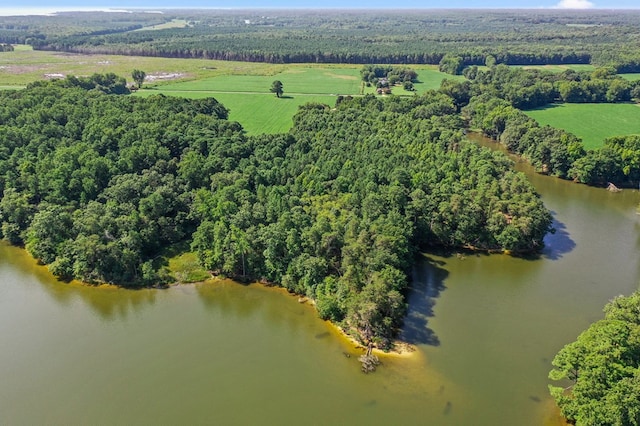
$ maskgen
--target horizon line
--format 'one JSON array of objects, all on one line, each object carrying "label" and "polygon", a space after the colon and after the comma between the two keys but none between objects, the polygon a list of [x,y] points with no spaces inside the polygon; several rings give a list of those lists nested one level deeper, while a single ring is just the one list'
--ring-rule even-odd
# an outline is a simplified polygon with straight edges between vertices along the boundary
[{"label": "horizon line", "polygon": [[100,6],[84,7],[64,6],[20,7],[0,7],[0,16],[5,17],[15,16],[54,15],[58,13],[85,12],[128,13],[138,12],[149,13],[162,13],[162,11],[197,10],[219,10],[230,11],[237,10],[241,11],[250,10],[337,10],[384,10],[388,11],[433,10],[445,11],[450,10],[498,10],[502,11],[509,10],[532,10],[539,11],[543,10],[554,11],[613,11],[640,10],[640,7],[633,8],[629,7],[620,8],[612,7],[569,8],[555,6],[541,7],[417,7],[391,7],[383,6],[375,7],[369,6],[365,7],[355,6],[343,7],[339,6],[331,7],[322,7],[274,6],[270,7],[258,6],[229,7],[179,6],[147,7],[143,6],[123,7]]}]

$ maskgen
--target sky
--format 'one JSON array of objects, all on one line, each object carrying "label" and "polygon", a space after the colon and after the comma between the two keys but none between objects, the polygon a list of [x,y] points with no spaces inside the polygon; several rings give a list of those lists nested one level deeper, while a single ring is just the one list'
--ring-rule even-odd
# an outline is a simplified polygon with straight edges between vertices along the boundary
[{"label": "sky", "polygon": [[14,3],[11,7],[0,6],[0,15],[38,13],[50,13],[55,11],[74,10],[95,10],[133,8],[155,9],[170,8],[223,8],[227,9],[240,8],[362,8],[366,9],[377,8],[409,9],[419,8],[529,8],[600,9],[640,9],[640,0],[483,0],[404,0],[400,3],[387,0],[321,0],[218,0],[101,0],[93,1],[94,5],[88,6],[86,0],[23,0]]}]

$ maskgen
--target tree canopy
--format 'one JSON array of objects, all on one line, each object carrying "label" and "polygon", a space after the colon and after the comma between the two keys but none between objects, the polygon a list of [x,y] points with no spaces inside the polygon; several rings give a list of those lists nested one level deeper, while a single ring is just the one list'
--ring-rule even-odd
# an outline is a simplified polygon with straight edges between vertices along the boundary
[{"label": "tree canopy", "polygon": [[504,155],[479,148],[464,139],[464,125],[451,98],[436,92],[405,99],[343,98],[336,108],[312,103],[300,108],[290,134],[247,137],[238,124],[226,121],[228,111],[213,98],[194,100],[153,96],[146,99],[114,95],[105,83],[114,79],[96,76],[87,81],[71,79],[39,83],[19,92],[0,92],[0,235],[14,244],[21,244],[60,278],[131,285],[150,285],[167,281],[161,257],[165,247],[187,242],[207,269],[226,276],[269,281],[315,300],[321,316],[337,323],[362,341],[387,346],[401,323],[405,310],[404,297],[414,254],[429,246],[462,247],[520,252],[539,250],[552,218],[524,176],[511,170],[511,163]]},{"label": "tree canopy", "polygon": [[555,357],[553,361],[554,368],[549,375],[552,380],[561,382],[561,386],[550,386],[550,390],[565,417],[572,423],[579,425],[606,425],[635,426],[640,425],[640,291],[628,297],[619,296],[605,306],[605,318],[594,323],[573,342],[565,346]]}]

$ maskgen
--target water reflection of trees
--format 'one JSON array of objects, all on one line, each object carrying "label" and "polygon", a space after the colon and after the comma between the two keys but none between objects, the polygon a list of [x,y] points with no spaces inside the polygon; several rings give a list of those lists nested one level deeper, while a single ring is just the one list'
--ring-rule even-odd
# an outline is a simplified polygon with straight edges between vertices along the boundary
[{"label": "water reflection of trees", "polygon": [[63,283],[53,279],[48,282],[42,282],[44,290],[60,304],[70,304],[79,299],[95,313],[101,320],[108,321],[126,319],[132,314],[138,312],[156,303],[157,292],[163,290],[143,289],[138,290],[118,288],[109,286],[92,286],[75,283]]},{"label": "water reflection of trees", "polygon": [[319,327],[323,323],[318,320],[313,308],[305,304],[297,303],[297,296],[288,294],[284,289],[272,288],[258,284],[247,285],[228,280],[221,280],[214,283],[197,284],[195,288],[200,300],[207,310],[225,319],[240,319],[244,320],[257,316],[263,322],[280,327],[284,327],[295,333],[304,323],[306,327],[314,324],[318,327],[316,334],[327,330]]},{"label": "water reflection of trees", "polygon": [[20,283],[37,282],[45,293],[59,305],[66,307],[71,306],[76,300],[80,300],[102,319],[110,321],[115,319],[126,318],[132,313],[155,303],[157,291],[152,289],[130,290],[108,286],[90,286],[75,282],[68,283],[57,280],[49,271],[46,266],[39,265],[25,250],[2,243],[0,247],[0,256],[10,267],[10,279]]},{"label": "water reflection of trees", "polygon": [[444,281],[449,273],[442,267],[443,262],[425,256],[424,260],[417,263],[414,267],[413,275],[408,296],[408,313],[404,321],[404,325],[400,336],[402,340],[412,344],[423,344],[427,345],[438,346],[440,342],[434,331],[428,325],[429,318],[434,316],[434,308],[436,301],[440,294],[445,288]]}]

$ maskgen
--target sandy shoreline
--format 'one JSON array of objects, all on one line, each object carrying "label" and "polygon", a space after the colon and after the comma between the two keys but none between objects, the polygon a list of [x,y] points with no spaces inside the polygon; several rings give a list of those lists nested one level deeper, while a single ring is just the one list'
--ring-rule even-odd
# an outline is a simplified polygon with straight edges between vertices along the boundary
[{"label": "sandy shoreline", "polygon": [[[192,286],[206,284],[215,284],[222,279],[216,276],[213,276],[203,281],[188,283],[177,281],[164,286],[134,287],[129,287],[106,283],[89,283],[74,279],[67,282],[59,281],[68,285],[73,285],[91,287],[99,289],[112,290],[132,290],[153,289],[160,290],[183,286]],[[415,357],[418,352],[416,347],[406,342],[399,340],[394,340],[392,349],[386,351],[378,348],[373,347],[373,353],[380,358],[400,358],[409,359]],[[367,348],[361,344],[336,324],[326,320],[324,321],[337,339],[341,340],[355,351],[360,351],[364,354]],[[267,289],[278,291],[290,297],[295,297],[300,304],[308,305],[317,317],[317,312],[314,301],[307,297],[291,293],[286,289],[277,285],[259,282],[253,282],[248,285],[259,285]],[[39,264],[36,259],[23,249],[24,253],[34,264],[38,268],[53,276],[46,265]],[[241,285],[243,284],[235,281],[233,281]]]},{"label": "sandy shoreline", "polygon": [[[372,353],[381,358],[410,358],[414,357],[417,351],[416,347],[406,342],[399,340],[394,340],[392,348],[389,351],[374,347]],[[356,350],[362,351],[363,355],[366,352],[367,348],[360,343],[352,336],[348,334],[340,327],[336,324],[328,320],[324,320],[338,340],[342,340],[349,346]],[[307,297],[286,293],[293,297],[297,297],[299,303],[308,305],[312,307],[316,315],[315,302]]]},{"label": "sandy shoreline", "polygon": [[[398,340],[393,340],[393,346],[390,350],[386,351],[382,349],[374,347],[372,353],[380,358],[395,358],[402,359],[400,358],[409,359],[415,357],[417,353],[417,348],[414,346],[406,342]],[[368,349],[356,340],[356,339],[349,335],[337,325],[329,321],[325,321],[330,327],[333,330],[336,337],[344,341],[355,350],[361,351],[363,355],[366,351]]]}]

